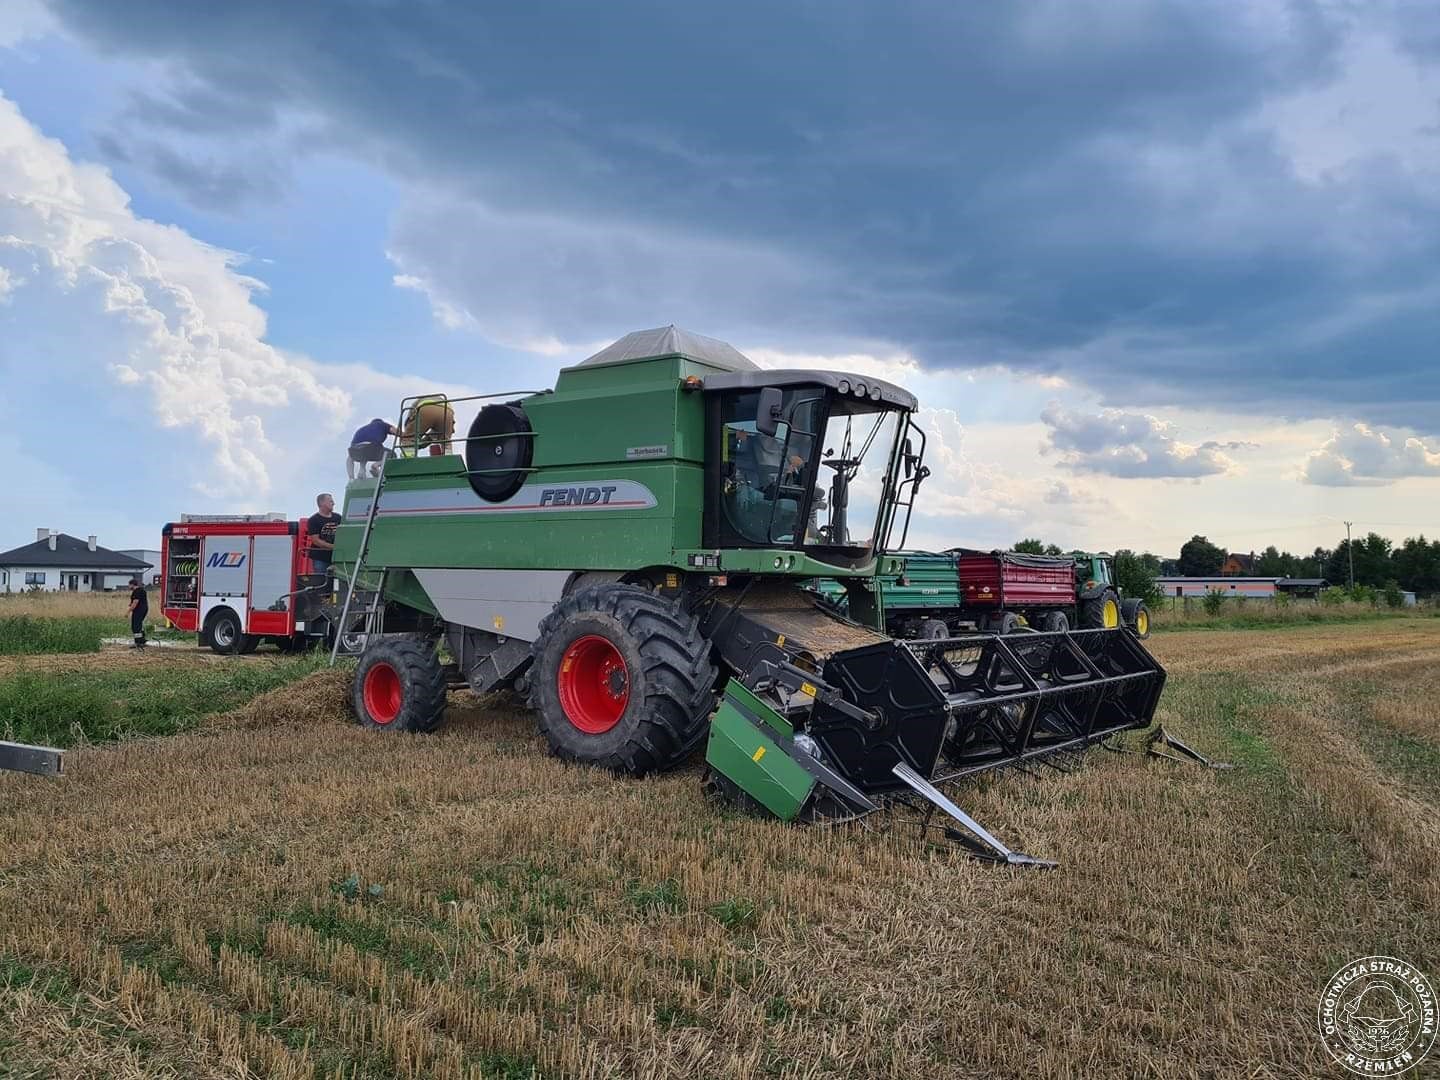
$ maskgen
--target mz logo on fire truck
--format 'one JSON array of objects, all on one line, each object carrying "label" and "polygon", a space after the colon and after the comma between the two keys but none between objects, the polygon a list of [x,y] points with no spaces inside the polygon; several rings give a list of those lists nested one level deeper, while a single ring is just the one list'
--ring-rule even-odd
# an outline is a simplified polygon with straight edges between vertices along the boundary
[{"label": "mz logo on fire truck", "polygon": [[228,568],[238,568],[243,564],[247,556],[244,552],[234,551],[232,552],[216,552],[210,555],[206,563],[207,568],[213,567]]}]

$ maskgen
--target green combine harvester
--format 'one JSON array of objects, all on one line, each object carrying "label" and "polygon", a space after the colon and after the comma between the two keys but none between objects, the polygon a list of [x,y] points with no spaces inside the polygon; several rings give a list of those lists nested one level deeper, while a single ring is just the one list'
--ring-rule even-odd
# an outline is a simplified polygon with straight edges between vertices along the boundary
[{"label": "green combine harvester", "polygon": [[[432,731],[443,722],[447,686],[464,684],[479,692],[508,688],[527,696],[553,754],[637,776],[678,766],[706,742],[707,786],[737,804],[788,820],[847,819],[902,806],[979,855],[1017,864],[1040,862],[1008,848],[952,802],[936,785],[998,767],[1056,763],[1110,735],[1151,725],[1165,672],[1133,635],[1122,629],[896,641],[886,634],[875,583],[903,572],[903,559],[879,553],[900,547],[927,470],[914,396],[880,379],[833,371],[763,370],[726,343],[668,327],[635,332],[559,374],[554,390],[473,399],[478,410],[457,454],[417,436],[375,476],[349,482],[334,560],[346,599],[342,623],[363,644],[354,675],[353,703],[361,724],[383,730]],[[800,584],[820,577],[839,581],[847,592],[844,616]]]}]

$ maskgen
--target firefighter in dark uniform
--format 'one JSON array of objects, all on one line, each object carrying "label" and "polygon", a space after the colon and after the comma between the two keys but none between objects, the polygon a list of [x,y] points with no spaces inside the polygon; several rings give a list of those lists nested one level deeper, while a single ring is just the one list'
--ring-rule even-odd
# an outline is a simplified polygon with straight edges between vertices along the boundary
[{"label": "firefighter in dark uniform", "polygon": [[130,598],[129,610],[133,643],[132,648],[143,649],[146,644],[144,629],[144,622],[148,615],[148,596],[141,578],[137,576],[131,580],[132,588]]}]

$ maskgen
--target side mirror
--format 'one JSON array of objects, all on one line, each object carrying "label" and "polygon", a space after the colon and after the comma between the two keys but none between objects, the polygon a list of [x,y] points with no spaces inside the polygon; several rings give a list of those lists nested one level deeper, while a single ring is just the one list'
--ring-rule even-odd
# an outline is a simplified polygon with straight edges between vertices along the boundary
[{"label": "side mirror", "polygon": [[756,433],[769,437],[775,436],[778,430],[783,406],[783,393],[778,387],[767,387],[760,390],[756,419]]}]

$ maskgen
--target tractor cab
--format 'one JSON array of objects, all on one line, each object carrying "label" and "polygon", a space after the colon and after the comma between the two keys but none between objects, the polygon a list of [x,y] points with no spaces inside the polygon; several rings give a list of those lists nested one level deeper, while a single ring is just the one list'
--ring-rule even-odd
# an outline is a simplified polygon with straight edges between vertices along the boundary
[{"label": "tractor cab", "polygon": [[705,546],[718,549],[751,548],[800,551],[830,565],[858,568],[870,563],[895,524],[898,509],[909,511],[916,488],[927,473],[922,464],[924,435],[911,419],[917,401],[906,390],[878,380],[818,371],[745,371],[705,379],[707,454],[704,527]]},{"label": "tractor cab", "polygon": [[1104,589],[1113,587],[1115,583],[1112,566],[1112,557],[1106,553],[1090,553],[1075,550],[1072,554],[1076,561],[1077,587],[1082,595],[1093,595]]}]

